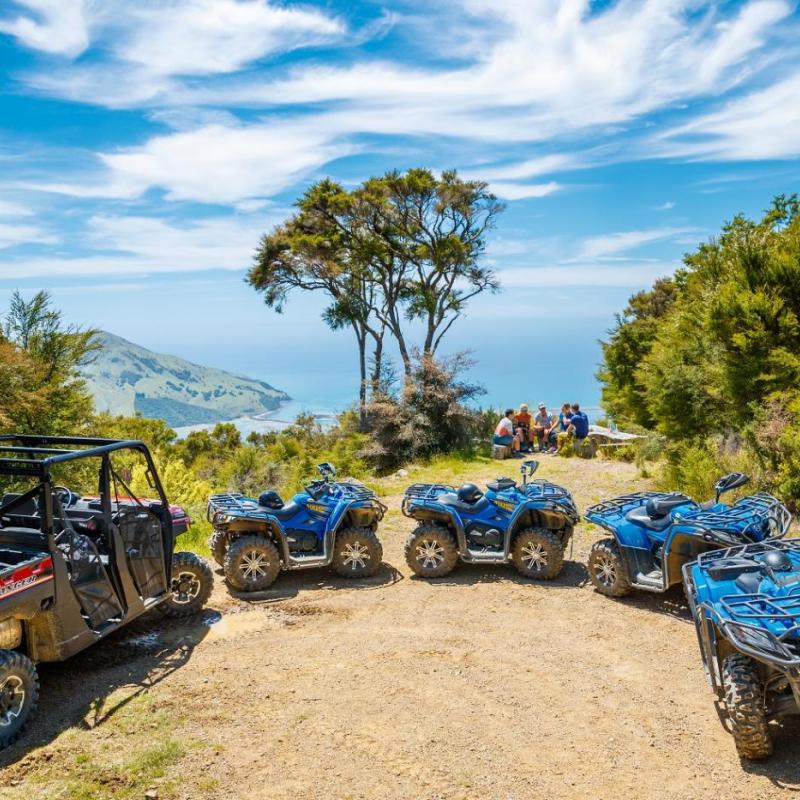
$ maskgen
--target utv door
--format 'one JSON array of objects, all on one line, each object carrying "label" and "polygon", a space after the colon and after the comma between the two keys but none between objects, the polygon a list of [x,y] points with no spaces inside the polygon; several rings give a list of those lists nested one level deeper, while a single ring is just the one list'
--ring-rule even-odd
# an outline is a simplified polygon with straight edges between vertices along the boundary
[{"label": "utv door", "polygon": [[157,515],[145,507],[132,505],[121,509],[116,521],[117,527],[124,546],[125,560],[136,588],[143,601],[163,595],[167,588],[167,581],[162,523]]}]

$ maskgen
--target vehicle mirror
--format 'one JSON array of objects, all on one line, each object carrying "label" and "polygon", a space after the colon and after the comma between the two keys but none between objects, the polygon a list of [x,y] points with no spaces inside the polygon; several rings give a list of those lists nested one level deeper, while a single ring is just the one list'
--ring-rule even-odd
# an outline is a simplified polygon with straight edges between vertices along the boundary
[{"label": "vehicle mirror", "polygon": [[123,481],[127,483],[130,483],[132,479],[132,471],[128,468],[123,468],[120,472],[120,476]]},{"label": "vehicle mirror", "polygon": [[715,491],[716,499],[718,502],[722,494],[740,487],[748,483],[750,479],[745,473],[734,472],[720,478],[715,485]]}]

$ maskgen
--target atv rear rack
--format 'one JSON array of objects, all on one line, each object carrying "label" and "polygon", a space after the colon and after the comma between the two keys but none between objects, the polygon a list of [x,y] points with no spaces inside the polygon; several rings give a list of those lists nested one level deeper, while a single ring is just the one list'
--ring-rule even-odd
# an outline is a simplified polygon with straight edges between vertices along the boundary
[{"label": "atv rear rack", "polygon": [[401,506],[401,511],[405,516],[409,516],[408,511],[408,504],[412,501],[421,501],[436,502],[439,496],[445,493],[453,493],[457,490],[451,486],[443,484],[435,484],[417,483],[408,487],[405,491]]},{"label": "atv rear rack", "polygon": [[664,496],[667,493],[648,491],[641,491],[618,497],[595,504],[586,509],[585,516],[590,514],[607,515],[613,514],[622,516],[633,508],[643,505],[647,499]]}]

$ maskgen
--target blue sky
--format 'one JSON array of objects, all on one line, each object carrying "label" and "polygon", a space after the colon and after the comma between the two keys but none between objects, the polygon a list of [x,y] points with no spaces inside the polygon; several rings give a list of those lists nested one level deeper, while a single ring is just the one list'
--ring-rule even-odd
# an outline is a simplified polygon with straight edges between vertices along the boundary
[{"label": "blue sky", "polygon": [[330,334],[319,320],[321,299],[293,296],[283,317],[271,313],[241,280],[259,236],[290,213],[293,200],[310,182],[328,174],[350,185],[387,169],[422,165],[484,179],[508,205],[486,253],[502,280],[502,293],[477,299],[450,337],[448,348],[475,350],[475,376],[486,384],[493,403],[579,398],[596,403],[597,342],[631,293],[674,269],[684,254],[736,213],[758,214],[776,193],[797,191],[800,179],[800,14],[794,1],[760,0],[750,2],[522,0],[284,3],[256,0],[5,0],[0,6],[0,306],[14,289],[48,288],[71,321],[105,328],[154,349],[266,378],[310,403],[343,405],[351,397],[356,365],[348,334]]}]

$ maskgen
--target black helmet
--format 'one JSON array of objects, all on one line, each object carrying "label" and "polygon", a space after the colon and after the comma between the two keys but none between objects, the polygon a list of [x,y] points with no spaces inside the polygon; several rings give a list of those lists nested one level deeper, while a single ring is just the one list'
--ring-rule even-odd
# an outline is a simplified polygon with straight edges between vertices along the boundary
[{"label": "black helmet", "polygon": [[272,509],[279,509],[283,507],[284,503],[282,499],[278,493],[274,491],[264,491],[259,498],[259,506]]},{"label": "black helmet", "polygon": [[474,503],[482,497],[482,493],[476,485],[471,483],[464,483],[459,489],[457,493],[459,500],[466,503]]},{"label": "black helmet", "polygon": [[790,571],[794,568],[792,562],[788,555],[783,550],[770,550],[763,554],[760,559],[765,565],[771,568],[775,571],[782,572]]}]

